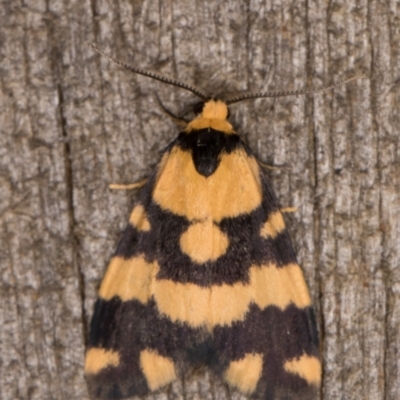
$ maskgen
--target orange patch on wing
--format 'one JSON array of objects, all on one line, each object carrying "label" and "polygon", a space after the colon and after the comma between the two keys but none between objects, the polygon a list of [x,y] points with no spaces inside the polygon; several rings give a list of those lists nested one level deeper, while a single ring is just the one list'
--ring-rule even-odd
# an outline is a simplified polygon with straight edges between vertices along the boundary
[{"label": "orange patch on wing", "polygon": [[263,224],[261,228],[260,235],[265,238],[274,238],[281,232],[285,229],[285,224],[282,215],[279,211],[278,211],[269,215],[268,220]]},{"label": "orange patch on wing", "polygon": [[173,362],[170,358],[164,357],[159,354],[153,350],[145,350],[140,353],[140,365],[143,372],[146,378],[149,388],[153,391],[173,381],[177,378]]},{"label": "orange patch on wing", "polygon": [[157,280],[154,285],[154,297],[160,312],[166,315],[174,322],[179,321],[185,322],[194,327],[206,326],[211,329],[215,325],[229,325],[236,320],[243,320],[248,309],[251,298],[251,294],[248,287],[246,287],[242,284],[229,285],[225,284],[221,285],[215,285],[209,288],[205,288],[191,283],[182,284],[168,280]]},{"label": "orange patch on wing", "polygon": [[262,310],[270,305],[274,305],[283,310],[292,303],[299,308],[304,308],[311,305],[311,299],[304,278],[301,268],[296,264],[289,264],[282,267],[278,267],[273,264],[260,267],[252,267],[250,271],[250,280],[254,297],[254,301]]},{"label": "orange patch on wing", "polygon": [[259,169],[257,162],[254,158],[249,156],[241,148],[229,154],[223,154],[218,167],[214,173],[207,178],[197,172],[193,163],[191,153],[175,147],[160,164],[158,176],[153,192],[153,200],[163,208],[181,216],[185,216],[190,220],[205,220],[209,219],[218,222],[227,217],[234,217],[250,212],[259,206],[262,200],[262,191],[260,182]]},{"label": "orange patch on wing", "polygon": [[85,359],[85,365],[84,369],[86,374],[95,374],[105,368],[109,366],[116,367],[119,365],[120,360],[118,352],[101,348],[92,348],[87,351]]},{"label": "orange patch on wing", "polygon": [[242,393],[246,394],[250,394],[254,391],[256,387],[262,372],[262,365],[263,359],[262,355],[258,354],[254,354],[248,353],[245,357],[237,361],[231,362],[225,374],[225,380],[233,386],[237,387]]},{"label": "orange patch on wing", "polygon": [[186,254],[195,262],[200,264],[209,261],[213,261],[217,259],[225,253],[228,247],[229,243],[228,237],[210,220],[191,224],[188,228],[182,235],[180,239],[180,245],[182,252]]},{"label": "orange patch on wing", "polygon": [[216,285],[206,288],[190,283],[183,284],[169,280],[158,280],[153,283],[153,294],[159,311],[168,316],[173,322],[180,321],[185,322],[193,327],[206,326],[210,329],[218,325],[230,325],[235,321],[243,320],[251,303],[255,303],[262,309],[271,306],[276,306],[283,310],[292,303],[301,309],[312,304],[300,267],[296,264],[292,264],[279,268],[271,263],[271,265],[251,267],[249,272],[250,280],[248,284],[241,283]]},{"label": "orange patch on wing", "polygon": [[314,356],[309,356],[305,354],[298,358],[295,358],[285,362],[284,369],[288,372],[298,375],[304,379],[310,384],[314,385],[319,386],[321,379],[321,364],[318,358]]},{"label": "orange patch on wing", "polygon": [[205,287],[190,283],[182,283],[169,280],[156,278],[159,268],[158,263],[148,263],[142,255],[126,260],[120,257],[114,257],[111,261],[108,269],[100,288],[99,296],[107,301],[116,296],[125,301],[136,299],[145,305],[152,296],[156,302],[158,310],[175,322],[179,321],[188,323],[192,327],[206,326],[210,329],[218,325],[230,325],[235,321],[243,320],[251,303],[255,303],[262,309],[271,306],[276,306],[283,310],[292,303],[299,308],[304,308],[311,305],[311,301],[301,269],[297,264],[290,264],[279,268],[273,264],[258,266],[252,266],[249,271],[249,283],[241,283],[216,285]]},{"label": "orange patch on wing", "polygon": [[126,301],[136,299],[143,303],[147,302],[151,295],[151,284],[159,269],[158,263],[148,263],[143,256],[140,256],[129,259],[125,259],[121,257],[116,257],[112,258],[99,290],[99,296],[104,299],[108,300],[117,295],[122,301]]},{"label": "orange patch on wing", "polygon": [[149,231],[151,228],[150,223],[146,215],[146,211],[142,205],[136,205],[130,215],[130,219],[129,220],[130,224],[134,226],[137,230],[142,231]]}]

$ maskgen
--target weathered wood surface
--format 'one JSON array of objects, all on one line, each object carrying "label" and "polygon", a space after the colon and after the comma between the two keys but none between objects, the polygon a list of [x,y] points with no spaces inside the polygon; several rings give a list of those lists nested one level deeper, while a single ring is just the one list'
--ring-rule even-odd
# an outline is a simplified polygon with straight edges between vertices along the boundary
[{"label": "weathered wood surface", "polygon": [[[1,212],[0,399],[88,399],[82,370],[87,326],[99,282],[138,194],[109,191],[110,182],[132,182],[149,175],[161,151],[179,130],[159,109],[156,93],[166,107],[178,113],[197,100],[189,93],[123,72],[82,45],[91,40],[119,58],[192,83],[205,90],[225,92],[313,88],[337,82],[355,74],[366,74],[366,79],[328,93],[305,97],[250,101],[232,107],[232,122],[264,162],[287,167],[268,173],[282,205],[299,207],[297,213],[286,218],[315,303],[321,332],[324,375],[321,399],[398,399],[400,391],[400,155],[399,143],[400,59],[400,1],[262,1],[183,1],[45,0],[3,1],[0,10],[0,56],[1,82],[0,105],[0,200]],[[164,399],[217,399],[240,398],[207,375],[200,375],[149,398]]]}]

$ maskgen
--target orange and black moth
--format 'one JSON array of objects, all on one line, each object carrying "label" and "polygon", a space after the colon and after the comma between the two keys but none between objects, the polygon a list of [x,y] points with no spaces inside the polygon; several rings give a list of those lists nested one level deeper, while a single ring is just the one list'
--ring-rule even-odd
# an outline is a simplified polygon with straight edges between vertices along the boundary
[{"label": "orange and black moth", "polygon": [[204,103],[196,107],[197,115],[167,148],[155,170],[141,190],[139,202],[130,214],[129,221],[101,284],[91,323],[85,366],[85,372],[92,398],[116,399],[145,394],[160,389],[194,369],[205,366],[229,385],[253,399],[314,399],[318,397],[321,369],[318,351],[318,334],[310,297],[301,269],[297,262],[278,203],[256,157],[228,122],[228,102],[204,99]]}]

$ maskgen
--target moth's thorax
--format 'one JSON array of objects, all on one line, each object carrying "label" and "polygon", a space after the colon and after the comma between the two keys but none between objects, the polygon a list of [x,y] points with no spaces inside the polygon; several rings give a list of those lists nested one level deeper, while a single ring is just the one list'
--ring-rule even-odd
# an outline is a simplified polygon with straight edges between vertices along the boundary
[{"label": "moth's thorax", "polygon": [[190,153],[194,165],[198,173],[207,178],[215,172],[219,165],[223,154],[229,154],[238,148],[242,148],[242,144],[238,135],[233,132],[229,133],[226,133],[220,130],[218,131],[211,126],[200,129],[193,129],[187,133],[187,131],[180,134],[176,142],[176,143],[181,149]]},{"label": "moth's thorax", "polygon": [[200,115],[199,115],[189,123],[186,129],[186,132],[190,132],[193,130],[199,130],[209,128],[228,134],[234,133],[232,125],[227,121],[228,113],[228,109],[227,105],[223,102],[219,100],[210,100],[205,103],[202,111]]}]

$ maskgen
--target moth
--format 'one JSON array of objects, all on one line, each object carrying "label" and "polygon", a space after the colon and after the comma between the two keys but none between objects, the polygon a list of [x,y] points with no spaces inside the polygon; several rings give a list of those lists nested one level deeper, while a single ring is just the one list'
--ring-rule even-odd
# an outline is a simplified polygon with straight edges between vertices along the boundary
[{"label": "moth", "polygon": [[89,46],[113,62],[131,71],[189,90],[203,100],[194,110],[196,116],[167,148],[154,171],[141,190],[139,201],[130,214],[129,221],[101,284],[92,319],[84,372],[93,398],[118,399],[156,391],[196,368],[206,366],[229,385],[251,398],[276,400],[281,399],[309,400],[318,397],[321,374],[317,328],[310,296],[300,267],[297,262],[279,205],[255,155],[235,131],[229,121],[229,105],[245,99],[305,93],[293,92],[248,94],[224,101],[210,98],[197,89],[183,83],[132,67],[106,55],[94,45]]}]

